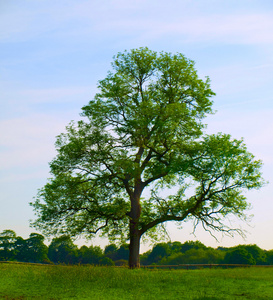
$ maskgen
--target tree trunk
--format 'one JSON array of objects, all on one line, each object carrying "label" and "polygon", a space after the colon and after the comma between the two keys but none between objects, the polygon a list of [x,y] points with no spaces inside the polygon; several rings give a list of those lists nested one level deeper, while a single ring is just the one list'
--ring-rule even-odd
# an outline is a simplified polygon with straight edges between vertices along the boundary
[{"label": "tree trunk", "polygon": [[129,268],[133,269],[134,268],[139,268],[140,266],[139,254],[140,250],[140,231],[139,233],[137,222],[130,220],[130,236],[129,255]]},{"label": "tree trunk", "polygon": [[135,189],[133,195],[131,195],[131,210],[129,215],[130,217],[130,235],[129,256],[129,267],[132,268],[139,268],[140,266],[139,254],[140,250],[140,242],[141,234],[139,228],[139,221],[141,213],[140,197],[143,189],[142,188],[140,178],[135,186]]}]

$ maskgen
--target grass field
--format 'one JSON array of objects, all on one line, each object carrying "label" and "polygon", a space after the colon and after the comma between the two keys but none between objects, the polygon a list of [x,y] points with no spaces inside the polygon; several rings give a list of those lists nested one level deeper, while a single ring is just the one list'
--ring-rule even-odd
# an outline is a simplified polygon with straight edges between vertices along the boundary
[{"label": "grass field", "polygon": [[70,266],[11,264],[0,264],[0,299],[112,299],[209,299],[273,299],[273,268],[246,268],[224,269],[178,270],[150,270],[146,269],[132,270],[125,268],[81,266]]}]

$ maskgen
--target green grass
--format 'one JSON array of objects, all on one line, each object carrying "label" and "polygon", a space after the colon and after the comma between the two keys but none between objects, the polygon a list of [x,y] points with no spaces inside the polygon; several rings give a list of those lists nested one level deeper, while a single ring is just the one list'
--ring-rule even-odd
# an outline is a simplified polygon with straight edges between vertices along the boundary
[{"label": "green grass", "polygon": [[146,269],[132,270],[124,268],[80,266],[54,266],[38,265],[16,264],[0,264],[0,299],[112,299],[204,299],[273,299],[273,268],[247,268],[225,269],[179,270],[150,270]]}]

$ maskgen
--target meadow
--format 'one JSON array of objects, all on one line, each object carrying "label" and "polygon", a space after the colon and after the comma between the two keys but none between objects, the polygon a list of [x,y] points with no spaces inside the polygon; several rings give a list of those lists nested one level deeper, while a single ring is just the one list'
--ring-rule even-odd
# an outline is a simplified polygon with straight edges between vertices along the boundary
[{"label": "meadow", "polygon": [[215,299],[273,299],[273,268],[253,268],[213,269],[181,270],[143,269],[138,269],[130,270],[126,268],[108,267],[78,266],[52,265],[39,265],[8,263],[0,263],[0,299],[110,299]]}]

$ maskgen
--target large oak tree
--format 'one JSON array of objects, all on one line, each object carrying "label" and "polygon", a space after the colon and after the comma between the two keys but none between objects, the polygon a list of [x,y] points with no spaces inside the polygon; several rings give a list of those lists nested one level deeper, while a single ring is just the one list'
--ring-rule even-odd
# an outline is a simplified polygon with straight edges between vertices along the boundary
[{"label": "large oak tree", "polygon": [[83,120],[76,123],[72,122],[66,127],[66,132],[57,137],[56,146],[58,153],[50,164],[52,177],[39,192],[33,205],[37,215],[34,225],[46,234],[59,235],[65,233],[73,236],[82,235],[91,237],[98,233],[111,239],[118,238],[130,240],[129,267],[139,267],[139,252],[140,240],[143,235],[155,234],[158,228],[168,221],[182,222],[193,219],[208,229],[223,231],[229,233],[238,229],[226,227],[224,220],[230,213],[244,219],[248,203],[243,191],[261,187],[263,183],[260,172],[261,162],[254,159],[253,155],[248,152],[242,140],[236,140],[225,134],[220,133],[212,135],[204,134],[204,117],[212,112],[212,102],[211,98],[214,94],[210,87],[209,79],[202,80],[198,76],[193,62],[181,54],[157,53],[144,47],[119,54],[113,59],[112,70],[104,80],[99,81],[98,87],[99,91],[82,112]]}]

